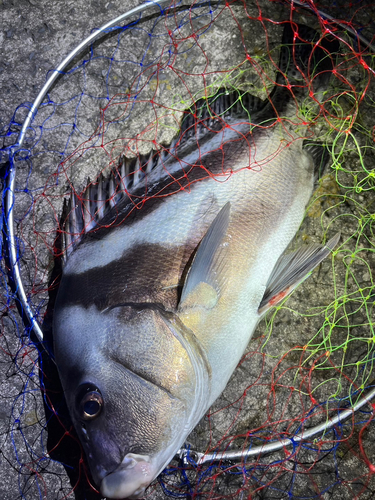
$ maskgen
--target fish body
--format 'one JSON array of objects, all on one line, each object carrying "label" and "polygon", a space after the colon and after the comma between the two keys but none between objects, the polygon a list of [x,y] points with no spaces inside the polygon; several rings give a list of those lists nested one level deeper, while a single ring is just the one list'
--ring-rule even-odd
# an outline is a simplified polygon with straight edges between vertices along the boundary
[{"label": "fish body", "polygon": [[[193,123],[192,133],[186,125],[177,143],[159,154],[138,170],[147,172],[128,190],[112,190],[113,205],[98,223],[93,220],[100,209],[101,194],[97,191],[95,207],[90,201],[93,193],[88,189],[85,203],[70,206],[70,229],[86,226],[86,233],[78,241],[69,240],[66,251],[69,255],[65,264],[54,312],[54,348],[57,365],[72,419],[85,450],[92,474],[103,495],[109,498],[140,498],[149,484],[171,460],[192,430],[225,387],[264,312],[287,294],[327,255],[337,239],[325,248],[316,246],[290,254],[283,254],[300,225],[313,190],[316,165],[313,155],[303,147],[303,140],[279,124],[268,127],[254,127],[239,113],[233,111],[224,119],[205,116],[208,131]],[[254,102],[253,116],[270,116],[270,106]],[[126,182],[120,174],[109,182],[119,185]],[[221,107],[225,95],[215,103]]]}]

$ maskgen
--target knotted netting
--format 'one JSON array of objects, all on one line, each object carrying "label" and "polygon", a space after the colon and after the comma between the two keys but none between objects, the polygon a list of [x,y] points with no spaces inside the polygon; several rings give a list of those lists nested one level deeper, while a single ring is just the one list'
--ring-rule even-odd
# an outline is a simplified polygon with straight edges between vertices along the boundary
[{"label": "knotted netting", "polygon": [[[25,104],[18,107],[10,123],[2,130],[3,226],[1,305],[2,325],[1,348],[1,459],[9,479],[3,488],[9,498],[100,498],[89,474],[80,445],[73,430],[51,358],[51,304],[60,280],[56,260],[61,253],[57,237],[67,231],[61,221],[64,202],[72,189],[79,200],[89,180],[93,185],[120,165],[123,156],[136,159],[164,149],[176,135],[189,109],[196,118],[189,133],[196,134],[200,126],[196,102],[224,91],[238,96],[230,105],[241,107],[246,92],[264,100],[271,97],[276,83],[283,25],[303,23],[318,31],[317,47],[326,36],[340,41],[332,77],[323,94],[314,93],[315,67],[308,67],[299,86],[307,92],[291,91],[291,112],[261,126],[291,128],[298,136],[323,142],[331,155],[327,171],[318,185],[294,244],[297,248],[302,242],[322,241],[340,230],[342,240],[334,252],[290,298],[270,311],[257,330],[227,388],[189,438],[182,460],[176,458],[147,491],[147,498],[326,498],[371,498],[375,467],[372,399],[362,404],[372,391],[375,337],[374,246],[375,197],[374,192],[374,74],[371,5],[345,3],[337,24],[337,10],[323,5],[262,2],[219,2],[184,4],[163,2],[105,29],[64,68],[31,117],[20,146],[18,133],[32,105]],[[33,329],[33,320],[44,327],[45,349]],[[29,311],[20,297],[20,282],[23,286]],[[301,439],[302,434],[318,426],[320,431]],[[133,201],[138,210],[148,198]],[[262,446],[279,444],[267,454]],[[16,175],[13,187],[9,186],[10,175]],[[346,420],[339,416],[351,409]],[[18,266],[20,277],[14,274],[14,265]],[[136,167],[129,175],[136,179]],[[12,263],[12,248],[17,260]]]}]

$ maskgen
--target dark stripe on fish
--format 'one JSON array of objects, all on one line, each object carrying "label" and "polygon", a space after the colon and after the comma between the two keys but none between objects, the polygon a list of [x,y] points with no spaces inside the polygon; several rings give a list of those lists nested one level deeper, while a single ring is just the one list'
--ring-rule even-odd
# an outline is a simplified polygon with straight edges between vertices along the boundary
[{"label": "dark stripe on fish", "polygon": [[[126,251],[120,259],[113,261],[102,267],[96,267],[79,274],[65,274],[61,284],[59,292],[60,306],[80,306],[86,308],[94,305],[100,312],[126,302],[140,303],[144,302],[163,303],[166,309],[175,310],[177,306],[180,282],[170,283],[165,280],[170,276],[182,276],[187,263],[194,249],[186,247],[165,247],[155,244],[142,244]],[[160,262],[161,266],[156,266],[155,262]]]}]

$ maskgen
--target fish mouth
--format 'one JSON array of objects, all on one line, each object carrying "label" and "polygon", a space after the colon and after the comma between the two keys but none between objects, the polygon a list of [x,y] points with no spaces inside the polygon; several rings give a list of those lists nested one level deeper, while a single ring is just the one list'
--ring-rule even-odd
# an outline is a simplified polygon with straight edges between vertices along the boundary
[{"label": "fish mouth", "polygon": [[100,487],[100,491],[103,496],[112,499],[128,499],[133,500],[142,498],[146,489],[156,476],[157,471],[151,461],[149,456],[143,455],[139,455],[128,453],[124,458],[122,462],[118,468],[103,478]]}]

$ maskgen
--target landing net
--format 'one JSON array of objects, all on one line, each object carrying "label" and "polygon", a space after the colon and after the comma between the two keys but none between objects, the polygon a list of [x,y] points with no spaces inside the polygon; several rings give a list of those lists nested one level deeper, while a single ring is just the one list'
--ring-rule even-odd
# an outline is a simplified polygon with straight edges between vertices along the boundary
[{"label": "landing net", "polygon": [[[220,89],[238,93],[238,107],[245,92],[265,100],[275,88],[283,24],[302,23],[340,41],[340,49],[329,86],[322,97],[311,92],[291,100],[293,111],[269,126],[289,126],[303,138],[323,141],[332,156],[326,174],[320,181],[294,243],[320,242],[341,231],[341,243],[334,252],[292,296],[271,311],[259,326],[227,388],[189,438],[183,459],[173,461],[148,490],[146,498],[269,499],[287,498],[372,498],[375,466],[373,414],[375,399],[361,406],[342,422],[338,416],[357,405],[375,388],[373,370],[375,347],[375,273],[375,212],[374,41],[373,6],[360,2],[345,4],[339,13],[334,5],[277,3],[265,0],[246,4],[242,1],[197,3],[154,6],[106,29],[62,70],[31,118],[20,146],[19,131],[31,106],[27,103],[18,106],[10,123],[2,130],[3,232],[7,235],[2,248],[1,287],[1,439],[2,465],[10,476],[4,491],[12,498],[36,499],[101,498],[91,480],[82,451],[71,424],[50,355],[51,305],[58,283],[54,257],[60,253],[55,235],[65,232],[61,220],[63,201],[73,189],[79,200],[89,179],[94,184],[118,167],[123,155],[136,158],[164,148],[178,132],[184,113],[199,99],[212,96]],[[44,324],[46,350],[33,330],[32,323]],[[313,66],[305,74],[304,87],[313,89],[315,75]],[[321,431],[301,440],[301,434],[318,425]],[[273,453],[264,453],[261,446],[281,443]],[[13,275],[11,248],[21,276]],[[242,458],[230,458],[220,453],[242,451]],[[9,178],[15,174],[13,193],[9,196]],[[21,282],[29,309],[19,296]],[[9,245],[9,225],[15,233]]]}]

